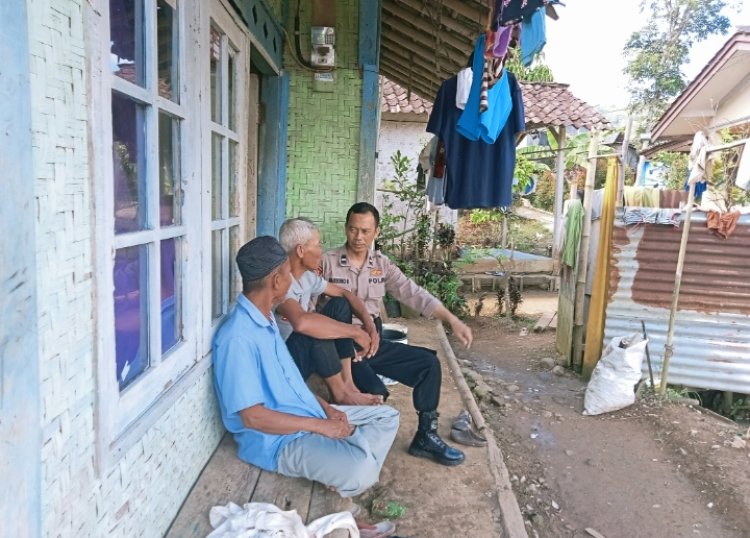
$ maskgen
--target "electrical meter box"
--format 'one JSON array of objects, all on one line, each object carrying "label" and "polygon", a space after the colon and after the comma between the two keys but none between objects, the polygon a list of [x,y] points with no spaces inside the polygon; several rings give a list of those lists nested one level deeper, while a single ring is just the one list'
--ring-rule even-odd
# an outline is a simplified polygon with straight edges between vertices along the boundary
[{"label": "electrical meter box", "polygon": [[326,26],[313,26],[311,29],[311,51],[310,62],[313,66],[322,67],[334,67],[335,55],[335,28]]}]

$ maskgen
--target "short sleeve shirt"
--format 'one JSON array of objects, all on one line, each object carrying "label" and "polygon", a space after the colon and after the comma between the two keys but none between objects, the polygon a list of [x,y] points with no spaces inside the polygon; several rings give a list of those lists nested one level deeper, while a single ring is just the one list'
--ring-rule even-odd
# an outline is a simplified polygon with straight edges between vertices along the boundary
[{"label": "short sleeve shirt", "polygon": [[[435,311],[442,303],[436,298],[409,278],[386,256],[378,251],[370,251],[366,263],[360,268],[350,264],[345,246],[326,252],[323,257],[323,277],[329,282],[350,291],[361,299],[370,315],[377,318],[380,314],[380,306],[386,292],[426,317],[431,317]],[[353,323],[360,321],[355,317]]]},{"label": "short sleeve shirt", "polygon": [[512,200],[512,186],[516,155],[516,135],[525,129],[525,121],[521,89],[512,73],[507,72],[512,108],[509,116],[495,142],[490,144],[481,140],[475,141],[469,140],[458,133],[457,124],[463,111],[456,107],[457,78],[455,76],[443,82],[436,97],[426,130],[438,136],[445,143],[448,179],[445,189],[445,202],[452,209],[509,207]]},{"label": "short sleeve shirt", "polygon": [[[306,312],[313,310],[318,297],[323,293],[327,287],[328,283],[324,278],[311,271],[305,271],[298,281],[292,275],[292,282],[284,301],[291,299],[299,303],[302,309]],[[293,327],[286,318],[274,311],[276,321],[283,339],[286,341],[293,331]]]},{"label": "short sleeve shirt", "polygon": [[276,471],[279,452],[291,441],[309,433],[303,432],[282,435],[270,434],[245,427],[240,416],[242,410],[260,404],[271,410],[304,417],[325,418],[325,413],[315,397],[305,384],[297,367],[291,357],[275,323],[268,319],[245,295],[240,295],[235,307],[218,331],[214,339],[212,352],[214,384],[219,403],[222,420],[227,430],[232,433],[238,445],[238,455],[242,460],[266,470]]}]

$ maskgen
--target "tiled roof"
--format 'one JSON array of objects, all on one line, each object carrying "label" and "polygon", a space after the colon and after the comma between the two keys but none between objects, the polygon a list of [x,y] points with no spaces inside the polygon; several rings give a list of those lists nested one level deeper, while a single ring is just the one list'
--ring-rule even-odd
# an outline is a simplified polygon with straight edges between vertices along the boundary
[{"label": "tiled roof", "polygon": [[[596,128],[600,129],[610,127],[610,122],[590,105],[574,96],[570,91],[567,84],[553,83],[521,83],[527,130],[549,126],[560,126],[592,129]],[[381,77],[381,112],[429,114],[432,109],[432,102],[412,92],[410,97],[406,89],[385,77]]]},{"label": "tiled roof", "polygon": [[424,99],[412,91],[410,96],[406,89],[385,77],[380,76],[381,92],[381,112],[404,113],[429,114],[432,109],[432,102]]},{"label": "tiled roof", "polygon": [[576,97],[570,91],[567,84],[553,83],[521,83],[523,97],[527,130],[549,126],[560,126],[591,129],[601,129],[610,127],[609,121],[592,106]]}]

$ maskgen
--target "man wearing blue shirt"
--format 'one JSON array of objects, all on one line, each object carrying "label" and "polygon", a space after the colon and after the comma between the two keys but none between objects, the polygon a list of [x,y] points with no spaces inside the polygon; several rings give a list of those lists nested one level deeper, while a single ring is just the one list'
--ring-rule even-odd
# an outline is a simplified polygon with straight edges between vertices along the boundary
[{"label": "man wearing blue shirt", "polygon": [[273,307],[285,298],[292,280],[289,259],[281,246],[273,237],[263,236],[252,240],[240,249],[236,259],[243,281],[243,290],[234,309],[217,332],[213,345],[214,380],[224,425],[233,435],[239,447],[238,455],[242,460],[267,470],[294,477],[304,477],[334,488],[344,497],[358,495],[377,482],[381,468],[398,429],[399,412],[388,406],[332,406],[314,395],[305,384],[282,339],[272,313]]}]

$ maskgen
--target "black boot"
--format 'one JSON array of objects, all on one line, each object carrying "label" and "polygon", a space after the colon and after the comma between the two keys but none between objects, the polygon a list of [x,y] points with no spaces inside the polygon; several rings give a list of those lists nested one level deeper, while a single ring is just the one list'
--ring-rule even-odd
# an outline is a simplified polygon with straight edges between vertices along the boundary
[{"label": "black boot", "polygon": [[437,422],[438,414],[435,410],[430,412],[419,412],[419,422],[418,429],[413,440],[410,445],[408,451],[411,455],[419,457],[431,458],[441,464],[448,466],[454,466],[463,462],[465,457],[463,452],[447,445],[439,436],[437,430]]}]

